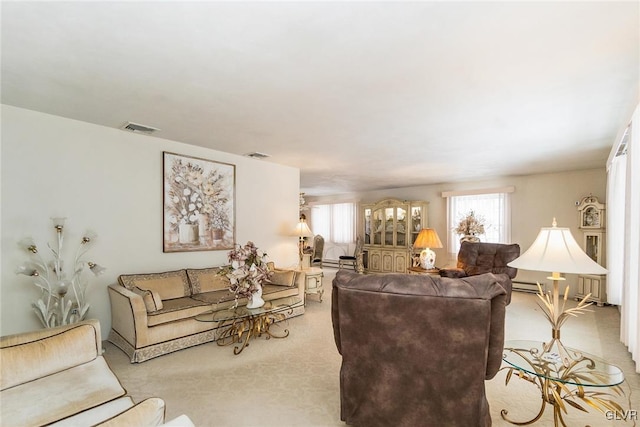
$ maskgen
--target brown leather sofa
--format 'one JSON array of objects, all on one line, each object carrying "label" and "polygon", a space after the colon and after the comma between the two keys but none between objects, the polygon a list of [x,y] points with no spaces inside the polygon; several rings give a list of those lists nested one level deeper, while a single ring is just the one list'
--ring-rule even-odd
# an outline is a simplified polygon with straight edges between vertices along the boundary
[{"label": "brown leather sofa", "polygon": [[491,426],[491,419],[483,381],[493,378],[500,368],[503,353],[506,291],[495,276],[491,273],[456,279],[422,275],[386,274],[361,275],[347,270],[340,270],[333,281],[332,304],[332,318],[335,341],[342,358],[340,381],[341,420],[352,426],[447,426],[454,427]]},{"label": "brown leather sofa", "polygon": [[463,241],[457,259],[457,268],[453,269],[441,269],[439,274],[443,277],[456,278],[465,277],[487,273],[492,273],[498,276],[501,284],[507,290],[507,304],[510,304],[512,289],[512,279],[517,275],[517,268],[509,267],[507,264],[520,256],[520,246],[517,244],[505,244],[478,242],[473,242]]}]

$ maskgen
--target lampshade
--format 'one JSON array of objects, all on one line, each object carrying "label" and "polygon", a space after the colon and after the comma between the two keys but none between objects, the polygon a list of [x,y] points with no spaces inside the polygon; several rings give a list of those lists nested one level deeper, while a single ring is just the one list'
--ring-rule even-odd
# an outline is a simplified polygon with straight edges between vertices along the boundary
[{"label": "lampshade", "polygon": [[608,271],[591,259],[581,248],[575,240],[568,228],[558,227],[554,217],[552,227],[542,227],[532,246],[518,258],[508,264],[508,266],[528,270],[580,274],[604,274]]},{"label": "lampshade", "polygon": [[442,248],[443,246],[436,231],[431,228],[425,228],[420,231],[414,243],[414,247],[419,248]]},{"label": "lampshade", "polygon": [[297,224],[295,229],[294,231],[294,235],[300,237],[312,237],[313,233],[309,227],[306,222],[302,221]]}]

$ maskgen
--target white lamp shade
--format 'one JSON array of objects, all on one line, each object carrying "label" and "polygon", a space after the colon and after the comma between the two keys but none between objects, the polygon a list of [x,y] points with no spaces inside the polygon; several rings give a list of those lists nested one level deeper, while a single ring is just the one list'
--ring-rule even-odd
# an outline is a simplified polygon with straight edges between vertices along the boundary
[{"label": "white lamp shade", "polygon": [[519,257],[508,264],[508,266],[527,270],[580,274],[606,274],[607,270],[591,259],[581,248],[572,236],[569,228],[557,227],[554,220],[554,227],[542,227],[532,246]]},{"label": "white lamp shade", "polygon": [[309,227],[306,222],[302,221],[297,224],[295,229],[294,231],[294,235],[300,237],[312,237],[313,233]]}]

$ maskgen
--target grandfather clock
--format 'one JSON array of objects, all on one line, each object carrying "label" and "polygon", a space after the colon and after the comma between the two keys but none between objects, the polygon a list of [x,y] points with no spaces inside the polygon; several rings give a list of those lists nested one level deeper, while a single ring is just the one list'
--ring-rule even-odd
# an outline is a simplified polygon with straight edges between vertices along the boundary
[{"label": "grandfather clock", "polygon": [[[581,200],[578,205],[579,219],[579,227],[583,233],[583,249],[586,254],[596,262],[604,267],[606,262],[605,253],[606,248],[605,237],[605,204],[600,203],[596,197],[589,195]],[[590,293],[589,301],[596,302],[598,306],[603,306],[606,301],[606,275],[578,275],[578,291],[576,295],[576,299],[581,299],[585,296]]]}]

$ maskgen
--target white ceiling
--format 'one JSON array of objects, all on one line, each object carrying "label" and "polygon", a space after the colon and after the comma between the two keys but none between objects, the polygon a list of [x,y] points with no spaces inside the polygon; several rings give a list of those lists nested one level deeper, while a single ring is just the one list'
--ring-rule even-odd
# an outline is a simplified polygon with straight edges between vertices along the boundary
[{"label": "white ceiling", "polygon": [[117,128],[130,121],[162,129],[155,136],[238,154],[259,151],[273,156],[265,160],[301,168],[301,190],[311,196],[509,175],[603,167],[617,134],[639,100],[640,5],[637,1],[625,2],[60,2],[2,2],[2,103]]}]

